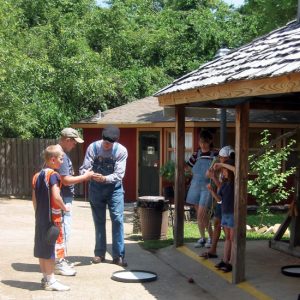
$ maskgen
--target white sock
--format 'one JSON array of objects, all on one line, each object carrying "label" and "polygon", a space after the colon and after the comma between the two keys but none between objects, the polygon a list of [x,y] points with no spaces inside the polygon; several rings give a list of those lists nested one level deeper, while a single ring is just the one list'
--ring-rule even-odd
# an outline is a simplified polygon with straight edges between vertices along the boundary
[{"label": "white sock", "polygon": [[47,281],[48,282],[51,284],[55,282],[56,280],[54,274],[49,274],[51,275],[46,275]]}]

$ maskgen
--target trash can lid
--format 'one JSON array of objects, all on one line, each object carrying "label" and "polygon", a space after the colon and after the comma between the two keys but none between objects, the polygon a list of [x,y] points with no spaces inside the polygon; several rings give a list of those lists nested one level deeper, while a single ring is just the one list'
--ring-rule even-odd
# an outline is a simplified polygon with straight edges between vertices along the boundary
[{"label": "trash can lid", "polygon": [[149,271],[141,270],[123,270],[121,271],[117,271],[113,273],[111,279],[116,281],[129,283],[140,282],[148,282],[157,280],[157,274],[153,272]]},{"label": "trash can lid", "polygon": [[138,197],[139,202],[140,201],[150,202],[165,201],[169,201],[164,199],[166,198],[162,196],[140,196],[142,197]]}]

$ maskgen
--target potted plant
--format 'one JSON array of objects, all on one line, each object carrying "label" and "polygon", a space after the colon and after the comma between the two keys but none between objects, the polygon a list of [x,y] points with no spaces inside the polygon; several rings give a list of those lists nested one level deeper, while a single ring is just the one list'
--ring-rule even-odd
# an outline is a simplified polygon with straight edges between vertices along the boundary
[{"label": "potted plant", "polygon": [[165,164],[160,167],[160,171],[159,173],[160,175],[163,179],[163,194],[165,198],[171,201],[174,199],[174,188],[175,168],[175,162],[171,160],[168,160]]},{"label": "potted plant", "polygon": [[[160,175],[164,180],[164,195],[166,199],[173,199],[174,197],[174,190],[175,170],[175,162],[171,160],[168,160],[165,164],[161,166],[160,171]],[[188,185],[190,181],[191,175],[192,174],[188,171],[190,170],[185,170],[184,173],[186,185]]]},{"label": "potted plant", "polygon": [[172,184],[174,184],[175,170],[175,162],[171,160],[168,160],[165,164],[160,167],[160,176],[168,182]]}]

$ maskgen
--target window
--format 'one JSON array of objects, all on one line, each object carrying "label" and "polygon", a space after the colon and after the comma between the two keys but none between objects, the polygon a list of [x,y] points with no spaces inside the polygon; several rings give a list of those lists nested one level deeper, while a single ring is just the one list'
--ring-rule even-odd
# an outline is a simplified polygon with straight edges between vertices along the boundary
[{"label": "window", "polygon": [[[176,139],[175,132],[171,130],[167,130],[167,135],[166,133],[167,138],[166,145],[167,145],[166,150],[166,162],[167,160],[171,160],[175,161],[175,149]],[[191,155],[193,151],[193,134],[192,129],[185,131],[185,160],[188,160]]]}]

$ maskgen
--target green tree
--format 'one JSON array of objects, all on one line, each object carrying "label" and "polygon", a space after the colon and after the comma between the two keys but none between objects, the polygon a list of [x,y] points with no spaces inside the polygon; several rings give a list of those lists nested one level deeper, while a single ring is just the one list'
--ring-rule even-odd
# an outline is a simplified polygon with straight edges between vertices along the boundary
[{"label": "green tree", "polygon": [[261,225],[264,218],[269,211],[269,206],[271,205],[287,199],[294,190],[294,188],[287,188],[286,183],[289,176],[295,173],[296,168],[295,167],[282,171],[282,163],[287,160],[292,150],[292,146],[297,141],[292,140],[285,146],[279,149],[274,146],[268,148],[271,134],[268,130],[265,130],[261,133],[262,137],[260,143],[261,147],[266,148],[266,151],[258,158],[254,159],[253,155],[249,155],[250,167],[250,171],[255,174],[255,178],[248,181],[248,192],[253,196],[254,196],[258,204],[258,212],[261,217]]},{"label": "green tree", "polygon": [[109,8],[96,7],[94,0],[20,0],[12,1],[0,0],[0,126],[0,135],[8,137],[55,137],[63,127],[96,113],[99,109],[103,111],[152,94],[175,79],[213,58],[217,50],[225,44],[232,49],[256,36],[255,17],[239,12],[233,9],[220,0],[112,0]]},{"label": "green tree", "polygon": [[244,5],[239,9],[240,13],[247,16],[251,17],[251,24],[255,27],[257,31],[257,35],[261,35],[269,32],[279,27],[284,26],[288,22],[296,18],[297,14],[297,0],[246,0]]}]

